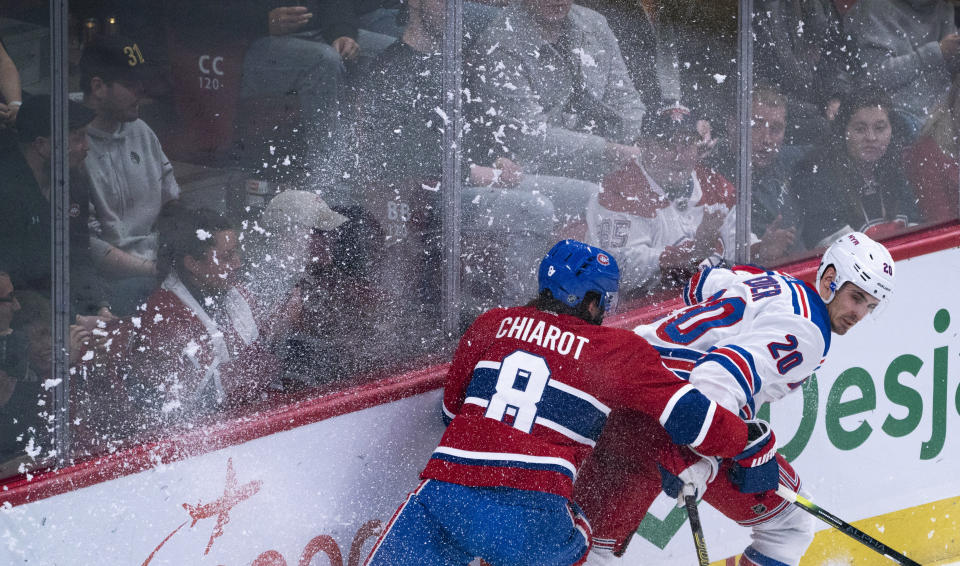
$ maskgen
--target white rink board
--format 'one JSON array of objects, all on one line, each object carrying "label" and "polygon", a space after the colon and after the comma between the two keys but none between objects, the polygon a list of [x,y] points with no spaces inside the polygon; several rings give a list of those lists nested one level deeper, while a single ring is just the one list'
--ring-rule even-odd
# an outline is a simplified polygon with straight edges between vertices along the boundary
[{"label": "white rink board", "polygon": [[[97,565],[249,565],[262,555],[275,559],[261,564],[299,564],[312,539],[316,549],[333,540],[340,561],[321,551],[310,564],[343,566],[362,557],[374,541],[369,540],[351,555],[351,545],[358,530],[371,520],[386,522],[417,481],[417,475],[442,433],[438,390],[385,405],[363,410],[0,512],[0,564]],[[875,320],[862,323],[846,337],[834,337],[830,359],[818,373],[819,401],[812,436],[794,463],[814,501],[849,522],[960,494],[960,479],[952,471],[960,470],[960,433],[958,412],[960,297],[948,283],[960,269],[960,251],[952,249],[898,263],[896,300]],[[853,430],[865,421],[873,430],[860,447],[839,450],[828,437],[825,412],[830,390],[840,373],[856,365],[867,371],[876,387],[876,409],[839,419],[844,429]],[[923,361],[917,376],[900,375],[900,382],[918,391],[924,410],[915,431],[894,439],[881,429],[888,414],[903,420],[908,410],[887,399],[883,377],[892,359],[910,353]],[[638,535],[633,539],[623,564],[667,565],[696,563],[688,525],[683,524],[663,551]],[[931,438],[934,348],[947,347],[949,364],[945,400],[946,440],[934,458],[920,460],[921,444]],[[749,542],[749,533],[703,504],[701,512],[708,549],[713,560],[739,553]],[[231,461],[239,496],[230,506],[222,535],[214,536],[219,517],[211,507],[191,528],[189,512],[182,505],[211,504],[224,495]],[[803,402],[799,392],[774,409],[771,420],[782,444],[791,440],[798,428]],[[944,308],[955,318],[943,334],[934,331],[933,319]],[[651,511],[662,518],[672,507],[663,495]],[[848,401],[855,391],[847,391],[839,400]],[[171,532],[169,540],[146,562]]]},{"label": "white rink board", "polygon": [[[232,506],[221,536],[215,537],[208,554],[204,554],[218,522],[217,515],[199,520],[191,529],[189,521],[158,550],[149,565],[249,565],[265,551],[277,551],[289,565],[297,565],[310,540],[321,535],[331,535],[342,554],[342,565],[346,565],[357,529],[372,519],[388,520],[407,493],[417,486],[418,475],[443,432],[439,390],[417,396],[334,418],[12,509],[0,513],[0,564],[36,564],[46,566],[105,565],[142,565],[162,540],[191,517],[181,504],[209,504],[224,496],[228,465],[232,460],[238,492],[251,482],[261,481],[258,492]],[[321,551],[312,564],[341,566]],[[368,552],[375,539],[369,539],[363,548]]]}]

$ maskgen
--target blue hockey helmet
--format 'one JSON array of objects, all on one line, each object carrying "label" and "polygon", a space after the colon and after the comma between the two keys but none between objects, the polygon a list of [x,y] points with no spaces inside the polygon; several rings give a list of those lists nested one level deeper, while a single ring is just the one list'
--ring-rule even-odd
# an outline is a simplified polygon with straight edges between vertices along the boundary
[{"label": "blue hockey helmet", "polygon": [[588,292],[593,291],[600,295],[599,307],[606,312],[615,306],[619,284],[620,272],[616,261],[613,256],[603,250],[572,239],[566,239],[555,244],[540,263],[538,278],[539,291],[549,290],[554,298],[571,307],[575,307],[581,303]]}]

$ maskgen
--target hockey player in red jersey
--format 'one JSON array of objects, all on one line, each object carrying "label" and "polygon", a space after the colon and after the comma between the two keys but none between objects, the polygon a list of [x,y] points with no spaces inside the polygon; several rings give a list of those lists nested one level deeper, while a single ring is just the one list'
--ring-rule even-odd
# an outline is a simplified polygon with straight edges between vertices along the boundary
[{"label": "hockey player in red jersey", "polygon": [[763,467],[750,468],[750,460],[762,460],[776,442],[764,423],[746,423],[735,414],[717,405],[664,367],[656,350],[633,332],[600,326],[606,310],[614,303],[620,281],[616,260],[604,251],[570,239],[556,243],[539,267],[539,297],[528,306],[492,310],[480,316],[463,335],[448,373],[443,402],[443,413],[451,422],[422,474],[422,482],[389,522],[365,563],[372,565],[466,565],[478,556],[494,565],[569,565],[583,563],[590,545],[590,528],[570,499],[580,466],[594,448],[611,410],[631,410],[651,417],[670,441],[742,463],[742,473],[752,478]]},{"label": "hockey player in red jersey", "polygon": [[[655,322],[635,328],[661,355],[664,365],[721,406],[750,420],[763,403],[776,401],[797,388],[824,362],[833,334],[843,335],[893,293],[894,263],[886,247],[855,231],[840,238],[823,254],[814,288],[786,274],[747,266],[706,269],[694,275],[683,292],[687,306]],[[647,415],[615,411],[610,417],[606,433],[581,472],[574,499],[581,505],[594,528],[594,546],[586,565],[629,563],[616,557],[661,490],[681,501],[684,485],[689,484],[705,501],[731,519],[753,529],[751,545],[745,550],[739,566],[796,566],[813,537],[813,518],[776,495],[777,480],[795,492],[801,492],[800,478],[780,454],[755,468],[767,472],[746,478],[732,461],[705,457],[688,448],[676,446]]]}]

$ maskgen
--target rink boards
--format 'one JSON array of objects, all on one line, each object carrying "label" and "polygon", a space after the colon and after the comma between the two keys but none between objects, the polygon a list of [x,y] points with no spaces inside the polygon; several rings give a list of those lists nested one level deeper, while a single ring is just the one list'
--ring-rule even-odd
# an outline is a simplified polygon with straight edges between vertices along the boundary
[{"label": "rink boards", "polygon": [[[168,443],[150,446],[7,486],[0,511],[0,563],[67,564],[353,565],[361,562],[378,532],[411,488],[443,430],[439,407],[442,367],[373,390],[347,391]],[[924,564],[960,560],[957,520],[960,516],[960,300],[953,281],[960,268],[960,254],[954,233],[949,247],[907,259],[899,258],[895,301],[879,315],[833,343],[830,359],[804,387],[769,413],[783,452],[790,458],[816,503]],[[695,563],[691,536],[683,515],[661,496],[632,541],[624,564],[670,565]],[[802,564],[883,564],[890,563],[823,525]],[[710,556],[724,565],[749,543],[749,533],[703,504],[701,514]]]}]

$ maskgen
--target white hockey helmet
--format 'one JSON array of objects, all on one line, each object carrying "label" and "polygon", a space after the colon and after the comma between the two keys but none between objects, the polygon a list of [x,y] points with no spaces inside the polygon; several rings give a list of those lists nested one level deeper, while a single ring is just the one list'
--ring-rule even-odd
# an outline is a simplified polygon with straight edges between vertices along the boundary
[{"label": "white hockey helmet", "polygon": [[851,232],[839,238],[823,253],[816,280],[818,289],[822,277],[827,267],[832,265],[836,271],[835,281],[831,283],[830,294],[825,303],[831,302],[840,288],[847,282],[853,283],[876,298],[883,304],[892,297],[894,286],[894,262],[888,250],[882,245],[861,232]]}]

